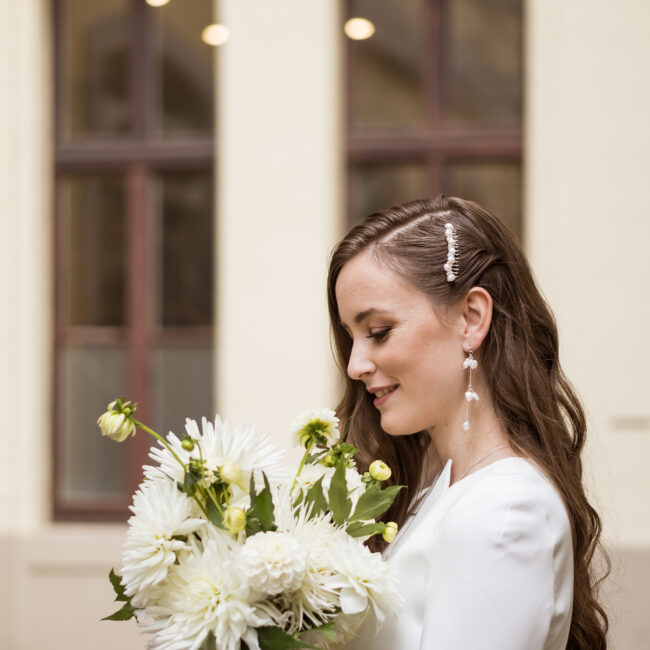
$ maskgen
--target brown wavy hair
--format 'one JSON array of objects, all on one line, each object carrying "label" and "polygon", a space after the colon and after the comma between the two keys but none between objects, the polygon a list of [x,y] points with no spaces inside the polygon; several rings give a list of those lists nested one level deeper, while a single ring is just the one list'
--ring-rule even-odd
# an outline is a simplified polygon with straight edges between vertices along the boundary
[{"label": "brown wavy hair", "polygon": [[[362,471],[375,458],[383,458],[393,469],[393,484],[406,484],[384,519],[404,524],[426,479],[426,449],[431,439],[424,431],[405,436],[391,436],[381,429],[380,416],[362,382],[348,378],[346,370],[351,351],[351,339],[341,325],[334,287],[344,264],[362,251],[371,250],[376,259],[406,279],[430,298],[437,310],[456,303],[474,286],[483,287],[493,298],[493,314],[489,331],[477,353],[497,414],[502,421],[512,448],[520,455],[529,458],[545,471],[564,500],[572,529],[574,564],[574,601],[567,649],[595,650],[607,648],[608,617],[598,599],[599,587],[609,572],[610,562],[600,542],[601,520],[584,492],[581,454],[586,438],[586,420],[582,405],[560,366],[557,326],[553,315],[541,294],[515,236],[497,218],[474,202],[442,196],[415,201],[372,214],[350,231],[332,252],[328,280],[328,300],[335,353],[345,383],[343,397],[337,409],[342,425],[349,432],[348,440],[361,450],[358,457]],[[443,224],[449,222],[455,225],[460,275],[454,282],[447,282],[443,267],[448,253]],[[598,551],[605,568],[598,577],[593,562]],[[380,551],[384,543],[373,538],[373,548]]]}]

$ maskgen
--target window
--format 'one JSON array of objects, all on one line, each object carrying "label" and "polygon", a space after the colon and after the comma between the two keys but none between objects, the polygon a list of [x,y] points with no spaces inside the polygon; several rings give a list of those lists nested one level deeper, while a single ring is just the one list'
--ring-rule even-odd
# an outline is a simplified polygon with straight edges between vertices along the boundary
[{"label": "window", "polygon": [[58,0],[55,4],[56,113],[54,237],[55,242],[54,515],[56,519],[123,520],[132,491],[139,482],[150,441],[144,433],[122,446],[101,437],[95,421],[111,399],[124,395],[139,403],[138,416],[162,433],[184,430],[184,417],[210,416],[214,412],[212,376],[213,254],[214,48],[201,41],[202,30],[213,22],[212,0],[190,0],[153,8],[141,0]]},{"label": "window", "polygon": [[521,171],[522,137],[522,0],[347,0],[347,18],[362,17],[372,22],[376,31],[369,39],[347,41],[348,75],[348,211],[353,222],[378,209],[407,200],[444,193],[478,201],[505,220],[515,232],[521,235],[522,176]]}]

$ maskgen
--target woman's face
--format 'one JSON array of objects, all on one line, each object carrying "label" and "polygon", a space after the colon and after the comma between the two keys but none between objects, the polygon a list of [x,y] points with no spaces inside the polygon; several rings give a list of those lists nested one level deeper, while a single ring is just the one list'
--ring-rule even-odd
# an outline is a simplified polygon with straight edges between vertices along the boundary
[{"label": "woman's face", "polygon": [[352,379],[362,381],[373,396],[373,403],[381,415],[381,426],[389,434],[404,435],[423,430],[432,430],[440,423],[448,421],[463,399],[464,387],[462,338],[460,323],[452,308],[444,323],[436,313],[429,298],[397,274],[379,263],[366,251],[354,257],[342,268],[335,287],[340,318],[353,343],[347,371]]}]

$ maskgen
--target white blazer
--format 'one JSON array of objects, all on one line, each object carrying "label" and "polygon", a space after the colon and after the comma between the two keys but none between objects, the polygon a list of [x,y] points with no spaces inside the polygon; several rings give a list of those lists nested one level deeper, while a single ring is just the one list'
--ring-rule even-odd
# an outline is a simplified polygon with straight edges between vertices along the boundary
[{"label": "white blazer", "polygon": [[541,471],[529,461],[518,457],[507,457],[493,462],[450,486],[451,458],[430,490],[424,497],[416,514],[408,520],[385,555],[398,577],[405,604],[396,617],[390,617],[378,630],[373,615],[369,614],[357,638],[344,647],[356,650],[564,650],[568,639],[573,599],[573,556],[570,524],[561,498]]}]

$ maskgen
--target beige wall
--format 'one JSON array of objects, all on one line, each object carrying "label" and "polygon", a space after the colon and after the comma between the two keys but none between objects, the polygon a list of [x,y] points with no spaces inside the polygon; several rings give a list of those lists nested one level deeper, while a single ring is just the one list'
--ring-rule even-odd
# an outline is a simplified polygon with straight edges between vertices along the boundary
[{"label": "beige wall", "polygon": [[[527,245],[540,282],[559,319],[564,366],[584,398],[592,422],[586,469],[613,548],[616,571],[609,587],[615,649],[642,650],[650,639],[647,585],[650,581],[649,441],[648,354],[643,337],[650,316],[645,285],[650,269],[643,248],[650,238],[650,225],[643,198],[648,167],[644,154],[650,147],[650,85],[645,82],[650,43],[646,36],[650,6],[645,0],[608,3],[601,0],[529,0],[527,15]],[[232,37],[219,60],[218,279],[217,384],[219,409],[234,420],[246,419],[282,439],[289,418],[301,408],[332,401],[332,371],[329,356],[324,290],[327,255],[341,225],[341,185],[339,31],[337,3],[330,1],[221,0],[221,19],[232,28]],[[51,239],[51,104],[49,0],[0,0],[0,408],[4,424],[0,429],[0,648],[9,650],[143,648],[135,625],[97,622],[114,607],[106,573],[119,562],[124,527],[49,524],[51,287],[49,278]]]},{"label": "beige wall", "polygon": [[272,433],[279,443],[287,445],[287,431],[291,418],[303,409],[332,404],[332,370],[325,295],[327,257],[342,224],[338,48],[339,28],[337,4],[331,0],[269,2],[265,0],[221,0],[221,19],[231,28],[231,38],[219,56],[218,239],[217,403],[221,413],[236,421],[244,420]]},{"label": "beige wall", "polygon": [[585,401],[590,420],[591,440],[588,447],[588,478],[604,519],[606,539],[612,544],[650,548],[650,410],[649,388],[650,348],[644,343],[650,317],[648,282],[650,278],[648,189],[650,138],[650,85],[646,71],[650,55],[650,2],[630,0],[614,3],[603,0],[529,0],[526,191],[528,246],[537,274],[560,323],[563,363]]},{"label": "beige wall", "polygon": [[646,69],[650,56],[650,2],[631,0],[613,3],[602,0],[528,0],[526,163],[527,247],[539,280],[558,318],[564,367],[584,400],[589,419],[589,439],[586,456],[586,480],[604,524],[604,538],[612,551],[613,569],[606,588],[612,647],[619,650],[640,650],[650,645],[650,624],[648,617],[650,570],[650,382],[648,378],[650,351],[644,342],[650,319],[650,258],[646,250],[650,237],[650,217],[647,198],[650,142],[650,89]]},{"label": "beige wall", "polygon": [[[49,485],[50,345],[52,334],[50,313],[51,299],[50,271],[51,171],[51,130],[50,27],[44,3],[31,0],[20,2],[0,0],[0,413],[4,414],[0,437],[0,533],[10,530],[34,531],[47,516],[46,491]],[[19,486],[21,499],[15,498]]]}]

